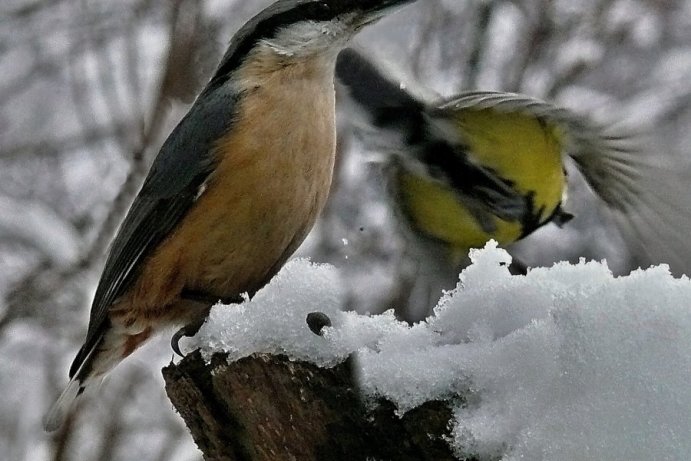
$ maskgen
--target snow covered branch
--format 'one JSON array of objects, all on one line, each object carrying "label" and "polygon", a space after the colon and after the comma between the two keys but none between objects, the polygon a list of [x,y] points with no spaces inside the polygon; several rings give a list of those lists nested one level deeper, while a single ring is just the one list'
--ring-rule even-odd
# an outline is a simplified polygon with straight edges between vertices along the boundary
[{"label": "snow covered branch", "polygon": [[[298,260],[290,262],[262,291],[241,305],[217,305],[189,348],[198,351],[165,370],[168,393],[208,460],[320,459],[418,459],[533,460],[605,459],[609,460],[684,459],[691,450],[689,431],[691,348],[691,283],[688,278],[674,279],[665,266],[636,272],[626,277],[616,277],[601,263],[561,264],[515,276],[509,273],[510,256],[491,243],[485,250],[471,252],[472,265],[462,272],[457,288],[444,296],[431,317],[413,326],[397,321],[391,312],[373,317],[339,310],[343,297],[336,269]],[[308,317],[329,319],[307,323]]]}]

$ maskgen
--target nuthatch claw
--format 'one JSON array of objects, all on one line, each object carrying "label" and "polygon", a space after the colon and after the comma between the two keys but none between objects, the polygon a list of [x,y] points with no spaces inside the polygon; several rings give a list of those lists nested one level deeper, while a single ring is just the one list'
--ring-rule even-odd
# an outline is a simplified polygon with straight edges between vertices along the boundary
[{"label": "nuthatch claw", "polygon": [[198,321],[194,323],[186,325],[181,328],[172,336],[171,341],[171,347],[176,354],[181,357],[184,357],[179,347],[179,341],[184,337],[192,337],[196,335],[204,323],[206,319],[203,318]]},{"label": "nuthatch claw", "polygon": [[[186,290],[181,293],[181,299],[195,302],[207,305],[213,305],[220,303],[225,305],[232,304],[241,304],[245,299],[240,295],[221,298],[205,293],[198,291]],[[198,320],[184,326],[177,331],[171,338],[171,347],[178,356],[184,357],[179,348],[179,341],[184,337],[192,337],[196,335],[206,319],[206,317],[200,317]]]},{"label": "nuthatch claw", "polygon": [[[215,74],[161,148],[142,187],[113,242],[93,302],[86,340],[70,368],[71,383],[44,419],[46,429],[58,428],[81,388],[95,382],[154,334],[171,325],[200,325],[217,299],[204,296],[189,300],[185,293],[215,293],[219,299],[237,301],[244,292],[251,296],[268,282],[307,236],[326,201],[330,186],[335,154],[335,95],[333,81],[337,54],[358,30],[412,0],[279,0],[255,16],[235,34]],[[194,327],[184,327],[173,338],[171,346],[179,354],[178,339],[193,332]]]}]

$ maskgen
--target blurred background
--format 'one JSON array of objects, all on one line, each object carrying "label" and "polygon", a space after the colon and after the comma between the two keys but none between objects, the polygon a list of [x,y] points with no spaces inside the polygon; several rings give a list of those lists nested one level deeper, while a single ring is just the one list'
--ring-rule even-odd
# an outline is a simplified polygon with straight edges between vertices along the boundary
[{"label": "blurred background", "polygon": [[[0,452],[6,460],[201,460],[201,456],[165,396],[159,369],[172,358],[167,338],[160,338],[119,367],[94,398],[87,398],[61,432],[45,435],[39,423],[43,413],[66,382],[68,366],[85,334],[90,300],[111,238],[161,144],[213,70],[234,31],[271,0],[4,0],[0,6],[0,387]],[[467,89],[518,91],[553,101],[605,123],[613,123],[646,136],[645,144],[660,165],[682,172],[689,171],[691,103],[691,2],[680,0],[425,0],[365,31],[357,40],[359,47],[397,70],[406,86],[446,97]],[[416,255],[408,246],[386,197],[381,172],[345,116],[340,124],[339,156],[332,196],[325,213],[299,254],[340,267],[349,292],[348,308],[375,313],[394,307],[401,318],[416,321],[429,313],[430,304],[408,302],[417,290]],[[646,262],[628,247],[606,216],[587,198],[588,189],[574,176],[569,209],[577,218],[562,230],[549,224],[509,250],[529,266],[548,265],[557,260],[605,259],[615,273],[626,273]],[[458,274],[451,274],[449,281],[431,290],[453,287]]]}]

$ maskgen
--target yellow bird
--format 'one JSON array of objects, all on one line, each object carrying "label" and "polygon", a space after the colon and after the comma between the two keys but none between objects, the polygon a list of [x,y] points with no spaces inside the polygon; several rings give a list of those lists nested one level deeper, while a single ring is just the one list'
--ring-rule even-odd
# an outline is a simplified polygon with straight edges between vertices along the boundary
[{"label": "yellow bird", "polygon": [[350,100],[365,113],[368,123],[374,128],[377,147],[388,153],[386,172],[396,208],[414,235],[444,245],[449,261],[456,269],[471,248],[481,247],[492,238],[503,246],[518,241],[548,223],[564,224],[574,216],[561,209],[568,188],[564,162],[567,156],[573,160],[591,189],[612,209],[626,214],[635,204],[640,192],[640,178],[644,163],[627,138],[608,135],[603,128],[572,112],[541,100],[519,94],[482,91],[469,92],[441,101],[428,102],[411,94],[353,49],[346,49],[339,54],[336,73]]}]

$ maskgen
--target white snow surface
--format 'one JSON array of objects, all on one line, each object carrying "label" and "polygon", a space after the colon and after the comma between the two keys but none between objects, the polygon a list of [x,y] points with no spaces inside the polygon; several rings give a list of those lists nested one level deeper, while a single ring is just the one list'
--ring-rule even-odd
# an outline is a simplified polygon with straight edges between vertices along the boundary
[{"label": "white snow surface", "polygon": [[[256,352],[281,353],[324,366],[334,365],[352,353],[357,353],[362,391],[373,397],[388,397],[404,412],[429,400],[448,399],[456,408],[451,444],[461,453],[473,453],[489,459],[514,460],[691,460],[691,280],[673,278],[664,265],[615,279],[604,263],[557,264],[553,267],[530,270],[527,276],[511,276],[506,268],[510,256],[491,242],[485,249],[471,252],[472,265],[462,272],[458,288],[444,295],[431,318],[411,327],[395,320],[392,314],[365,316],[339,311],[343,302],[337,269],[300,260],[291,261],[267,287],[241,306],[216,306],[212,311],[209,320],[194,340],[208,358],[213,352],[228,351],[232,361]],[[322,338],[311,333],[304,320],[309,312],[327,313],[333,324]]]}]

